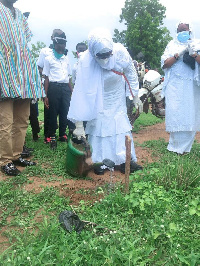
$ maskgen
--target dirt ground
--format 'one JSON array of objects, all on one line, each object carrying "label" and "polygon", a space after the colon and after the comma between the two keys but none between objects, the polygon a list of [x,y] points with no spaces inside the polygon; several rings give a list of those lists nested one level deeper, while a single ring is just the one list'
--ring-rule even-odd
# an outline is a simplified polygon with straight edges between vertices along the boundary
[{"label": "dirt ground", "polygon": [[[84,179],[64,179],[58,176],[57,181],[48,182],[38,177],[30,177],[29,180],[33,182],[26,184],[25,183],[23,188],[27,191],[33,191],[34,193],[38,193],[42,191],[44,187],[53,187],[57,188],[60,192],[60,194],[66,197],[69,197],[72,205],[78,205],[81,200],[83,200],[92,204],[96,201],[100,200],[104,195],[100,193],[94,193],[98,191],[98,188],[110,183],[110,172],[106,171],[102,176],[94,174],[91,170],[88,174],[88,178]],[[160,137],[168,141],[169,135],[165,130],[165,123],[150,126],[146,127],[137,133],[133,133],[134,143],[135,141],[135,147],[138,163],[143,166],[147,163],[150,163],[156,160],[156,158],[151,156],[151,152],[146,148],[141,147],[136,144],[141,144],[145,141],[150,140],[158,140]],[[113,174],[113,183],[119,182],[124,183],[125,175],[119,171],[115,170]],[[3,234],[7,227],[2,228],[0,235],[0,244],[4,245],[0,249],[0,251],[5,250],[9,245],[6,238]],[[0,172],[0,181],[5,180],[10,177],[6,176]],[[196,138],[197,142],[200,142],[200,133],[197,133]],[[23,168],[18,168],[23,172]]]},{"label": "dirt ground", "polygon": [[[101,194],[97,195],[96,191],[98,188],[110,183],[110,174],[109,170],[105,171],[104,175],[95,175],[92,169],[88,174],[86,179],[64,179],[58,176],[57,181],[48,182],[38,177],[30,177],[29,180],[33,181],[27,184],[24,184],[24,189],[28,191],[34,191],[34,193],[38,193],[42,191],[44,187],[50,187],[52,186],[59,189],[60,193],[65,196],[70,198],[71,203],[75,205],[79,204],[80,200],[89,201],[94,201],[99,199]],[[156,160],[156,158],[152,158],[151,153],[148,148],[144,148],[136,145],[137,143],[141,144],[145,141],[150,140],[158,140],[160,137],[168,141],[169,135],[165,130],[165,125],[166,124],[162,123],[151,126],[146,127],[137,133],[133,133],[134,143],[135,141],[135,147],[138,163],[143,166],[147,163],[150,163]],[[115,170],[113,174],[113,182],[119,182],[124,183],[125,175],[119,171]],[[1,173],[0,174],[0,180],[4,180],[10,178]],[[198,133],[196,137],[197,141],[200,142],[200,133]],[[23,168],[18,167],[22,172]]]}]

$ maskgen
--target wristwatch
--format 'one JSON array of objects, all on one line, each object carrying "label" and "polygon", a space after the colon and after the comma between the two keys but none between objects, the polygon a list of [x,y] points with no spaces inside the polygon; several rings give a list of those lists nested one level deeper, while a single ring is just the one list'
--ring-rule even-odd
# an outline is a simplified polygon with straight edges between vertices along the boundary
[{"label": "wristwatch", "polygon": [[195,54],[196,55],[192,57],[194,58],[195,60],[200,53],[200,50],[197,50]]},{"label": "wristwatch", "polygon": [[174,57],[177,61],[179,59],[179,55],[175,54],[174,53]]}]

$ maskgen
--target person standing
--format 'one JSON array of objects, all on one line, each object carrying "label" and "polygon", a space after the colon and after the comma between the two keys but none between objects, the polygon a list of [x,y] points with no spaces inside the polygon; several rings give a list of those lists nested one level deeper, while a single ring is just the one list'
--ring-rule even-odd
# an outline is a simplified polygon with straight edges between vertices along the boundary
[{"label": "person standing", "polygon": [[197,52],[199,47],[199,41],[192,39],[192,32],[191,25],[186,22],[178,22],[176,29],[176,36],[167,46],[161,58],[161,66],[165,73],[163,91],[165,98],[165,102],[166,106],[165,115],[166,130],[170,133],[169,143],[167,149],[178,154],[182,154],[190,152],[195,138],[196,131],[200,131],[200,110],[199,106],[200,98],[200,78],[199,74],[200,68],[200,56]]},{"label": "person standing", "polygon": [[27,18],[16,8],[12,5],[18,0],[0,0],[0,81],[0,161],[1,171],[6,174],[12,176],[18,175],[20,172],[16,166],[26,166],[35,165],[35,163],[24,159],[19,155],[22,153],[24,143],[29,120],[30,106],[30,99],[44,97],[45,93],[42,89],[39,73],[35,62],[31,54],[28,44],[32,35],[27,23]]},{"label": "person standing", "polygon": [[[104,165],[100,166],[104,159],[112,160],[116,165],[120,165],[121,172],[125,172],[126,151],[125,142],[125,136],[128,135],[131,139],[131,153],[132,159],[130,167],[131,173],[143,168],[136,163],[137,162],[131,130],[132,129],[127,114],[126,103],[125,80],[123,74],[124,72],[136,99],[137,97],[139,86],[137,74],[132,60],[126,48],[120,43],[114,44],[109,30],[100,28],[90,32],[88,39],[88,50],[82,53],[80,57],[77,72],[75,86],[72,95],[68,117],[73,122],[75,122],[76,128],[73,133],[78,138],[84,137],[86,132],[88,136],[88,140],[92,148],[92,159],[93,163],[100,163],[99,167],[95,167],[95,174],[104,174]],[[87,121],[85,132],[83,126],[83,121]]]},{"label": "person standing", "polygon": [[77,69],[79,60],[80,54],[81,53],[87,50],[87,45],[84,43],[78,43],[76,46],[77,61],[74,65],[72,69],[72,83],[75,84],[76,76]]},{"label": "person standing", "polygon": [[45,80],[44,84],[47,97],[45,99],[45,104],[48,109],[49,107],[49,125],[50,145],[51,149],[56,149],[57,145],[56,139],[57,119],[57,115],[59,115],[59,141],[63,142],[67,142],[66,130],[67,124],[70,130],[74,129],[73,123],[67,120],[67,116],[69,108],[72,90],[71,82],[70,78],[71,70],[69,62],[68,57],[64,55],[67,40],[64,32],[61,30],[54,34],[53,41],[54,46],[53,51],[49,56],[45,57],[44,64],[43,74],[45,75]]}]

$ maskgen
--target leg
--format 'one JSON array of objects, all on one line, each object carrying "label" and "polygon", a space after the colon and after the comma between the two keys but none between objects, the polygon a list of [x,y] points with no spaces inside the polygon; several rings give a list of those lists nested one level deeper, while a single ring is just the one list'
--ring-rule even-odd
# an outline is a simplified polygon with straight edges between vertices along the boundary
[{"label": "leg", "polygon": [[14,100],[13,109],[13,123],[12,136],[13,156],[13,160],[14,160],[20,157],[21,152],[23,151],[23,147],[28,126],[29,121],[30,109],[30,99],[21,99],[17,100]]},{"label": "leg", "polygon": [[38,118],[38,116],[37,103],[30,103],[30,115],[29,117],[32,130],[33,140],[37,141],[38,139],[38,134],[40,131],[39,123]]},{"label": "leg", "polygon": [[67,116],[69,108],[71,96],[71,92],[69,87],[68,84],[67,84],[65,88],[63,86],[61,94],[62,92],[62,95],[60,104],[59,113],[59,137],[61,138],[66,135],[67,120]]},{"label": "leg", "polygon": [[49,132],[49,109],[44,106],[44,137],[46,138],[50,137]]},{"label": "leg", "polygon": [[4,165],[11,162],[13,158],[12,139],[12,134],[13,114],[13,100],[6,100],[0,102],[0,166]]},{"label": "leg", "polygon": [[49,108],[49,133],[50,137],[55,137],[56,133],[57,125],[57,116],[59,108],[60,102],[60,88],[54,84],[51,84],[50,82],[49,90],[48,90]]},{"label": "leg", "polygon": [[6,174],[10,176],[15,176],[19,174],[20,174],[20,172],[15,166],[12,162],[13,156],[12,134],[13,122],[13,110],[14,100],[8,100],[0,102],[0,161],[1,171]]}]

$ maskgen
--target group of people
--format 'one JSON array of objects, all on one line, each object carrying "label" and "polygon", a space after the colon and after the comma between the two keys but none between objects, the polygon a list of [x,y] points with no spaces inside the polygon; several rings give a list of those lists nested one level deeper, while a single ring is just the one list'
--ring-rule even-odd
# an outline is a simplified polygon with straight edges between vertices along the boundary
[{"label": "group of people", "polygon": [[[131,154],[130,173],[143,168],[138,164],[131,132],[132,127],[127,115],[126,97],[131,96],[133,101],[137,101],[139,86],[137,72],[132,59],[126,48],[121,43],[113,43],[112,36],[108,30],[99,28],[90,32],[88,38],[88,48],[84,43],[80,43],[76,46],[78,59],[72,72],[66,52],[66,35],[61,29],[55,29],[52,34],[53,47],[42,49],[37,63],[33,58],[28,45],[31,35],[27,22],[27,18],[13,5],[17,0],[0,0],[0,85],[0,164],[2,172],[11,176],[20,174],[17,165],[24,166],[36,165],[35,163],[27,160],[21,156],[24,146],[30,110],[30,99],[44,98],[44,125],[45,143],[50,143],[51,149],[56,149],[57,139],[62,142],[67,142],[66,130],[67,126],[76,138],[80,139],[86,136],[88,141],[91,146],[93,163],[102,163],[106,159],[111,160],[115,165],[120,166],[121,173],[125,172],[126,153],[125,136],[129,136],[131,140]],[[190,24],[181,21],[177,26],[177,35],[167,46],[161,59],[162,67],[165,73],[165,82],[163,91],[166,103],[166,129],[170,134],[168,150],[180,154],[190,151],[195,138],[195,134],[200,128],[200,112],[198,105],[200,98],[200,74],[199,70],[200,58],[198,41],[192,40],[192,32]],[[95,174],[104,174],[104,166],[99,164],[99,168],[95,168]],[[55,137],[57,128],[59,126],[59,136]],[[44,76],[44,86],[42,86],[41,76]],[[56,122],[59,115],[59,123]]]}]

